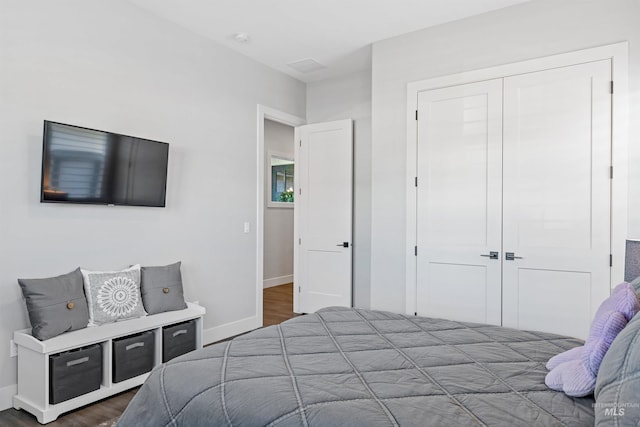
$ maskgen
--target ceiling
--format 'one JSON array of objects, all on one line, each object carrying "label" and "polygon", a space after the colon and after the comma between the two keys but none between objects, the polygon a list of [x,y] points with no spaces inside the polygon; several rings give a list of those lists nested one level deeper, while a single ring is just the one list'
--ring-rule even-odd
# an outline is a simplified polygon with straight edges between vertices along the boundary
[{"label": "ceiling", "polygon": [[[374,42],[406,33],[524,2],[529,0],[180,0],[128,0],[133,3],[151,12],[304,82],[317,81],[370,68],[371,60],[370,45]],[[286,64],[312,58],[325,67],[316,71],[302,72],[292,68]],[[238,33],[246,33],[250,38],[248,42],[240,43],[233,37]]]}]

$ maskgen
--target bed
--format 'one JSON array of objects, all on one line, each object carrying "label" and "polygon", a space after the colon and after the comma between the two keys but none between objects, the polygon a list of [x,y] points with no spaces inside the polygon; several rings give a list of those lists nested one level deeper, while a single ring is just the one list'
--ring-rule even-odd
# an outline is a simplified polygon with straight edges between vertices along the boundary
[{"label": "bed", "polygon": [[432,425],[577,426],[594,425],[594,397],[572,398],[545,387],[546,363],[551,356],[582,344],[581,340],[551,334],[517,330],[500,327],[358,309],[331,307],[269,327],[185,355],[156,368],[134,398],[117,424],[123,427],[140,425],[141,419],[148,426],[241,426],[417,426]]}]

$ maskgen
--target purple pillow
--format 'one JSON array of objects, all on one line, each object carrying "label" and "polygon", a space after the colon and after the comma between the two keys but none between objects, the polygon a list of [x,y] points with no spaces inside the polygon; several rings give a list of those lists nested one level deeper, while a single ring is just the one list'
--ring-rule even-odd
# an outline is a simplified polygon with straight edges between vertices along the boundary
[{"label": "purple pillow", "polygon": [[615,311],[610,311],[606,313],[597,313],[592,323],[590,333],[585,343],[583,353],[582,351],[581,359],[585,366],[595,378],[596,377],[603,358],[613,341],[626,325],[628,321],[622,313]]},{"label": "purple pillow", "polygon": [[[599,307],[592,322],[589,336],[593,334],[594,325],[601,322],[604,315],[611,311],[620,312],[628,322],[640,311],[640,305],[634,287],[627,282],[623,282],[614,288],[610,296]],[[581,346],[569,350],[552,357],[547,363],[547,369],[551,370],[563,363],[572,360],[577,360],[581,358],[585,346]],[[593,352],[595,348],[593,342],[588,351]],[[596,375],[598,369],[592,362],[590,365],[595,368]],[[604,355],[600,356],[594,358],[601,360]],[[587,359],[593,358],[591,355],[586,355]],[[598,347],[600,352],[602,347]],[[599,361],[597,365],[599,368]]]},{"label": "purple pillow", "polygon": [[597,310],[594,320],[602,313],[609,311],[617,311],[624,315],[627,321],[630,321],[640,310],[640,304],[634,288],[630,283],[624,282],[615,287],[611,294],[611,296],[604,301]]},{"label": "purple pillow", "polygon": [[545,382],[549,388],[559,391],[564,391],[567,395],[577,397],[586,396],[594,391],[596,379],[601,363],[607,351],[618,334],[635,315],[640,309],[640,304],[633,286],[628,283],[624,282],[615,287],[610,297],[605,300],[598,309],[591,324],[589,335],[584,346],[574,348],[552,357],[547,363],[547,367],[550,371],[545,378]]},{"label": "purple pillow", "polygon": [[576,397],[582,397],[591,394],[595,390],[596,377],[591,375],[585,367],[581,360],[570,360],[560,365],[547,374],[545,378],[545,383],[550,389],[558,391],[563,391],[566,395]]},{"label": "purple pillow", "polygon": [[[634,289],[629,283],[624,282],[615,287],[610,297],[603,302],[598,309],[591,324],[589,335],[585,343],[581,358],[586,367],[595,376],[597,376],[598,370],[606,352],[617,335],[635,315],[640,309],[640,304]],[[610,313],[618,313],[621,317],[612,317]]]},{"label": "purple pillow", "polygon": [[[582,351],[571,349],[572,356],[580,355],[578,359],[565,361],[557,366],[548,373],[545,379],[545,384],[551,389],[565,392],[568,396],[581,397],[593,393],[595,386],[596,378],[599,367],[606,352],[617,335],[627,325],[627,320],[622,313],[615,311],[602,312],[600,308],[592,323],[590,333]],[[569,352],[565,352],[557,357]]]},{"label": "purple pillow", "polygon": [[580,360],[584,349],[584,345],[576,347],[556,355],[549,359],[545,367],[550,371],[556,367],[566,362],[574,360]]}]

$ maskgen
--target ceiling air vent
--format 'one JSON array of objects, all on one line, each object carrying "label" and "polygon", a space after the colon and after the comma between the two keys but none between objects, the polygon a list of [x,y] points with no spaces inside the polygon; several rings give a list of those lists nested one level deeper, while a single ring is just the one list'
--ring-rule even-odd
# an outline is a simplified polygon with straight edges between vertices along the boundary
[{"label": "ceiling air vent", "polygon": [[287,64],[288,66],[297,71],[303,73],[307,73],[317,71],[326,68],[326,67],[315,60],[311,58],[308,58],[296,61]]}]

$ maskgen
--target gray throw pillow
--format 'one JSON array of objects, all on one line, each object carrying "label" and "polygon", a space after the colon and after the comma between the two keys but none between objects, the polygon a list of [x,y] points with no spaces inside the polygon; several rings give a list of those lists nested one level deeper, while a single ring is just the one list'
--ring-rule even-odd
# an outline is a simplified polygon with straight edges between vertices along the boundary
[{"label": "gray throw pillow", "polygon": [[147,314],[144,310],[140,293],[140,265],[136,265],[130,268],[119,271],[90,271],[81,269],[89,310],[89,325],[92,326],[122,320],[141,317]]},{"label": "gray throw pillow", "polygon": [[636,293],[639,297],[640,300],[640,277],[638,277],[629,283],[635,288]]},{"label": "gray throw pillow", "polygon": [[597,377],[594,396],[596,400],[594,407],[596,419],[596,426],[637,426],[640,419],[640,402],[638,398],[640,394],[640,312],[626,326],[615,339],[602,361]]},{"label": "gray throw pillow", "polygon": [[639,276],[640,276],[640,241],[636,240],[626,240],[625,258],[624,281],[630,282]]},{"label": "gray throw pillow", "polygon": [[184,300],[182,281],[180,268],[182,262],[178,262],[170,265],[164,266],[141,267],[141,285],[142,297],[145,309],[150,314],[154,314],[162,312],[185,309],[187,306]]},{"label": "gray throw pillow", "polygon": [[70,273],[51,278],[37,279],[17,279],[25,298],[32,330],[32,335],[39,340],[45,340],[69,331],[86,328],[88,320],[88,309],[83,287],[83,281],[80,268]]}]

